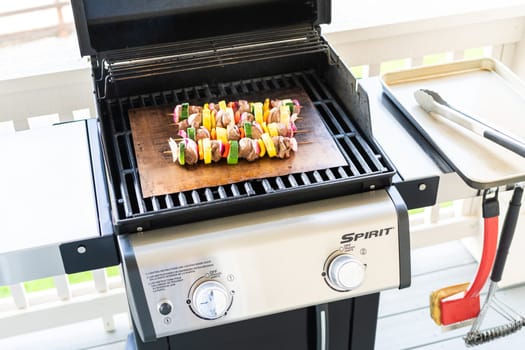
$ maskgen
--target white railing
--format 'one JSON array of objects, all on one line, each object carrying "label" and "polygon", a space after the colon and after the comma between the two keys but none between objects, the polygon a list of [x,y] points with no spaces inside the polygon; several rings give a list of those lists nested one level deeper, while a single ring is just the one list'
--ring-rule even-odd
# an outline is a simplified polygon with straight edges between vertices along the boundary
[{"label": "white railing", "polygon": [[53,36],[63,37],[69,35],[73,30],[74,25],[69,15],[71,6],[70,1],[58,0],[33,0],[31,4],[19,4],[13,3],[0,5],[0,23],[4,22],[4,25],[0,25],[0,46],[1,46]]},{"label": "white railing", "polygon": [[90,73],[86,64],[86,68],[8,80],[0,81],[0,105],[2,109],[0,113],[0,130],[14,130],[19,131],[29,129],[29,121],[39,121],[44,124],[48,123],[49,119],[36,117],[53,115],[56,121],[66,121],[95,115],[94,100],[92,93],[93,85]]},{"label": "white railing", "polygon": [[[384,62],[403,59],[406,67],[424,64],[426,55],[445,53],[444,58],[450,60],[463,58],[466,49],[484,47],[484,53],[501,60],[525,78],[525,4],[452,15],[403,21],[396,23],[348,28],[339,22],[325,29],[327,37],[347,64],[352,67],[364,66],[364,76],[378,75]],[[128,311],[125,294],[120,278],[108,280],[103,271],[94,272],[95,282],[71,286],[64,275],[55,277],[55,288],[44,292],[27,293],[22,285],[11,286],[11,297],[0,299],[0,338],[94,318],[103,318],[104,329],[112,330],[112,315]],[[0,135],[4,132],[20,131],[40,124],[43,120],[60,121],[76,119],[94,115],[91,75],[87,68],[4,81],[0,81]],[[412,247],[415,248],[467,237],[477,237],[481,230],[481,224],[478,199],[466,199],[445,205],[437,205],[410,216]],[[340,0],[337,6],[343,6]],[[36,116],[44,117],[31,119]]]},{"label": "white railing", "polygon": [[[481,0],[474,3],[464,0],[447,0],[431,3],[424,1],[400,0],[379,8],[377,1],[364,2],[358,13],[354,10],[354,2],[338,1],[334,2],[334,23],[325,27],[326,36],[349,67],[365,65],[367,72],[366,76],[375,76],[379,74],[383,63],[394,60],[405,60],[406,67],[423,65],[425,56],[445,53],[445,59],[452,60],[463,59],[467,49],[485,47],[486,53],[500,60],[523,78],[525,73],[525,0],[503,0],[499,1]],[[437,12],[436,5],[441,12]],[[451,10],[446,10],[447,5]]]},{"label": "white railing", "polygon": [[77,322],[98,318],[102,320],[103,329],[109,332],[115,330],[114,316],[119,314],[128,312],[128,308],[121,276],[108,278],[104,269],[92,271],[93,281],[76,284],[71,284],[65,275],[53,277],[55,287],[44,291],[27,293],[23,284],[19,284],[10,286],[11,297],[0,298],[0,339],[30,332],[67,325]]}]

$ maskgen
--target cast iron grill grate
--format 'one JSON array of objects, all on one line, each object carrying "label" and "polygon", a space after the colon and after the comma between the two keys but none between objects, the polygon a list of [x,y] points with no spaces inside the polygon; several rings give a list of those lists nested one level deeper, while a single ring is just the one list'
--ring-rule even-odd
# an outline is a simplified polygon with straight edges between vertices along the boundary
[{"label": "cast iron grill grate", "polygon": [[[188,88],[106,100],[106,110],[110,124],[114,154],[118,173],[118,179],[113,179],[119,221],[153,214],[223,203],[236,199],[262,197],[283,192],[296,192],[299,197],[301,191],[327,186],[352,183],[355,189],[351,192],[360,192],[389,184],[393,173],[392,165],[360,135],[350,119],[314,71],[307,71],[225,83],[221,83],[216,86],[202,85]],[[216,100],[226,97],[231,99],[242,94],[262,92],[282,88],[300,88],[306,91],[348,163],[346,166],[247,181],[222,186],[198,189],[148,198],[143,198],[140,187],[139,177],[128,116],[128,110],[134,108],[178,103],[195,99],[205,99]]]}]

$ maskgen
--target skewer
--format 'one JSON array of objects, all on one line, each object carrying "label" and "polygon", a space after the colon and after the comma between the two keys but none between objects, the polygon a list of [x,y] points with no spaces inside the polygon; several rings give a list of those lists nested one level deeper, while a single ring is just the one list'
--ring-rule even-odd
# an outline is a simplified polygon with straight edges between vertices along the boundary
[{"label": "skewer", "polygon": [[[174,115],[174,113],[166,113],[167,116],[169,116],[173,117]],[[296,116],[298,117],[295,119],[299,120],[304,118],[301,116]]]},{"label": "skewer", "polygon": [[[167,116],[173,117],[174,115],[174,113],[166,113]],[[304,118],[305,117],[299,116],[297,116],[296,119],[299,120]]]},{"label": "skewer", "polygon": [[[166,125],[171,126],[175,126],[178,124],[176,123],[169,123]],[[297,120],[302,119],[302,117],[298,117]]]},{"label": "skewer", "polygon": [[[311,131],[312,130],[305,129],[303,130],[297,130],[293,132],[294,136],[295,134],[299,134],[310,133]],[[168,124],[168,126],[174,126],[177,124],[175,123],[172,123]]]},{"label": "skewer", "polygon": [[[300,120],[304,118],[304,117],[297,116],[295,119],[296,120]],[[166,113],[167,116],[173,117],[174,114],[172,113]],[[171,124],[167,124],[170,125],[175,125],[175,123],[169,123]]]},{"label": "skewer", "polygon": [[[302,142],[297,142],[298,145],[312,144],[314,142],[310,141],[300,141]],[[167,150],[162,152],[164,154],[172,154],[172,151]],[[177,142],[182,141],[182,139],[175,139],[173,140]]]}]

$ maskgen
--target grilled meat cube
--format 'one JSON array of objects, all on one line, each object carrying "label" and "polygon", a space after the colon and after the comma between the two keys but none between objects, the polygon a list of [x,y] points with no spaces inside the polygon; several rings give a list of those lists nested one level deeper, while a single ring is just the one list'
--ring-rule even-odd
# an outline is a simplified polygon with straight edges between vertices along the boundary
[{"label": "grilled meat cube", "polygon": [[181,130],[187,131],[185,130],[190,126],[188,120],[186,119],[176,124],[176,131],[177,135]]},{"label": "grilled meat cube", "polygon": [[198,129],[200,126],[202,122],[202,114],[200,113],[194,113],[190,115],[189,116],[187,120],[188,120],[188,124],[196,129]]},{"label": "grilled meat cube", "polygon": [[241,115],[239,123],[239,126],[241,126],[246,122],[251,122],[255,121],[255,119],[254,115],[248,112],[243,112]]},{"label": "grilled meat cube", "polygon": [[201,114],[202,112],[202,106],[192,105],[190,105],[188,110],[191,117],[191,114]]},{"label": "grilled meat cube", "polygon": [[225,126],[222,121],[222,117],[225,112],[223,110],[219,110],[215,113],[216,127],[223,127]]},{"label": "grilled meat cube", "polygon": [[250,139],[246,138],[244,138],[239,141],[239,158],[244,158],[250,162],[255,160],[260,157],[259,156],[259,151],[256,144],[258,142],[255,140]]},{"label": "grilled meat cube", "polygon": [[272,108],[276,108],[276,107],[278,108],[280,106],[281,102],[281,100],[277,99],[273,99],[270,104]]},{"label": "grilled meat cube", "polygon": [[296,151],[297,147],[297,143],[295,139],[293,138],[286,137],[280,136],[271,137],[277,152],[276,157],[283,159],[285,158],[289,158],[291,154],[291,151]]},{"label": "grilled meat cube", "polygon": [[240,139],[240,131],[238,126],[234,124],[231,124],[227,125],[227,136],[228,140],[236,140],[236,141]]},{"label": "grilled meat cube", "polygon": [[255,140],[260,139],[261,139],[263,132],[264,132],[260,124],[256,122],[253,122],[252,125],[251,133],[251,138]]},{"label": "grilled meat cube", "polygon": [[239,100],[238,103],[238,110],[241,115],[246,112],[249,113],[251,112],[251,108],[249,102],[245,100]]},{"label": "grilled meat cube", "polygon": [[196,143],[192,140],[191,139],[187,139],[187,143],[184,154],[185,160],[185,164],[189,165],[193,165],[197,163],[199,160],[198,148]]},{"label": "grilled meat cube", "polygon": [[210,133],[207,129],[202,126],[196,130],[196,139],[197,141],[201,139],[210,138]]},{"label": "grilled meat cube", "polygon": [[222,146],[221,141],[213,140],[211,142],[211,151],[212,161],[214,162],[218,162],[220,161],[222,157],[221,151]]},{"label": "grilled meat cube", "polygon": [[292,137],[293,135],[293,133],[289,125],[285,125],[281,123],[279,123],[276,125],[279,136]]},{"label": "grilled meat cube", "polygon": [[279,123],[280,121],[280,112],[279,107],[275,107],[270,110],[269,115],[267,122],[268,124],[271,123]]},{"label": "grilled meat cube", "polygon": [[234,123],[234,116],[233,112],[231,108],[229,108],[225,110],[221,110],[217,111],[216,116],[216,126],[222,127],[226,127],[226,126],[231,124]]}]

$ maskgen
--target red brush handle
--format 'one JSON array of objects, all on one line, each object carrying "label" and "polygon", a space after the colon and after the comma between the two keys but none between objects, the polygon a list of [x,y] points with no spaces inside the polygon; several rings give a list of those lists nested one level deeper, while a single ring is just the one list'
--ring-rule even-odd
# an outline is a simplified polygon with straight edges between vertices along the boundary
[{"label": "red brush handle", "polygon": [[464,297],[465,298],[475,297],[479,296],[481,290],[485,284],[492,269],[494,263],[496,252],[498,237],[498,216],[484,218],[484,232],[483,249],[481,258],[475,278],[471,284]]}]

